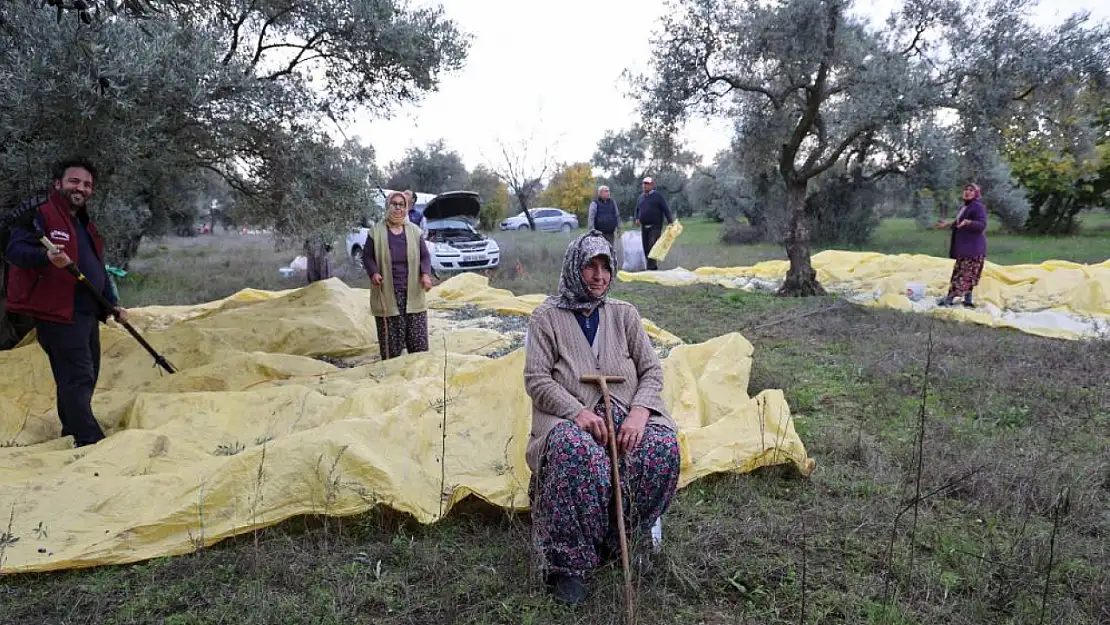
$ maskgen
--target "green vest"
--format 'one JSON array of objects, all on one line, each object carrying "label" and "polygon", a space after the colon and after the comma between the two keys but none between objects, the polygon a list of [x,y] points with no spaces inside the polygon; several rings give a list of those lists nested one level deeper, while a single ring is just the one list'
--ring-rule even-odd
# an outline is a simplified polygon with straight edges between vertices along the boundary
[{"label": "green vest", "polygon": [[[371,311],[375,317],[394,317],[399,315],[396,296],[393,288],[392,261],[388,241],[388,228],[384,221],[373,226],[370,234],[374,247],[375,259],[383,279],[382,288],[371,286]],[[419,283],[420,273],[420,255],[423,242],[420,228],[406,221],[405,226],[407,261],[408,268],[406,314],[414,314],[426,311],[425,293]]]}]

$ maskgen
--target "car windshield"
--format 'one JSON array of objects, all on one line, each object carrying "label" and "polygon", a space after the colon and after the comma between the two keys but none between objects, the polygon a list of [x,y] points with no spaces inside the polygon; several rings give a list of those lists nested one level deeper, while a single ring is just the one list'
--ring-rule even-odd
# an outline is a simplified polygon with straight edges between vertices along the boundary
[{"label": "car windshield", "polygon": [[447,230],[452,229],[463,230],[473,232],[474,230],[471,224],[463,219],[452,218],[448,219],[442,219],[430,221],[426,224],[429,230]]}]

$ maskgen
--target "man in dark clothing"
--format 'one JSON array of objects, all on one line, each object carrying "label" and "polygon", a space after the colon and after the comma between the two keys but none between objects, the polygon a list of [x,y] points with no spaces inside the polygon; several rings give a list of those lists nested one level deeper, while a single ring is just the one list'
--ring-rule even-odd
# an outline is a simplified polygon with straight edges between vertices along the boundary
[{"label": "man in dark clothing", "polygon": [[[14,228],[6,250],[8,269],[7,309],[34,318],[38,341],[48,356],[57,388],[57,408],[62,427],[62,436],[73,435],[75,447],[93,444],[103,439],[104,435],[91,410],[91,400],[99,374],[100,352],[99,322],[106,321],[109,313],[122,322],[127,320],[127,311],[119,306],[103,262],[103,242],[87,211],[86,204],[93,191],[97,170],[82,158],[60,162],[55,169],[53,189],[34,217],[34,231]],[[64,268],[72,262],[112,305],[111,310],[104,310],[97,299]],[[47,251],[38,239],[45,234],[59,249],[56,253]]]},{"label": "man in dark clothing", "polygon": [[598,190],[598,197],[589,205],[587,231],[597,229],[612,246],[615,242],[615,233],[620,223],[618,208],[615,201],[611,199],[609,187],[601,185]]},{"label": "man in dark clothing", "polygon": [[421,228],[422,232],[426,233],[425,219],[421,211],[417,210],[415,207],[417,197],[415,192],[410,189],[403,192],[408,203],[408,219],[415,225]]},{"label": "man in dark clothing", "polygon": [[[642,242],[645,256],[649,255],[652,248],[661,236],[665,220],[667,224],[673,223],[673,218],[667,202],[659,192],[655,190],[652,177],[645,177],[642,184],[643,192],[637,203],[635,215],[635,223],[641,227]],[[647,256],[646,263],[647,270],[658,270],[658,265],[656,261]]]}]

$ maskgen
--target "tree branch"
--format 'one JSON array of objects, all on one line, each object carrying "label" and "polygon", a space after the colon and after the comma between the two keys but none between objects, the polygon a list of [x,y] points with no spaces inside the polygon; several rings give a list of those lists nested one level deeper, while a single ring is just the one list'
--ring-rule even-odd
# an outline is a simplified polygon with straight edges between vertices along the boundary
[{"label": "tree branch", "polygon": [[251,68],[256,67],[259,62],[264,51],[273,47],[278,47],[265,45],[264,42],[269,27],[282,17],[292,12],[294,7],[291,2],[286,8],[267,18],[261,27],[257,40],[256,49],[251,64]]},{"label": "tree branch", "polygon": [[901,53],[902,56],[905,56],[912,52],[919,54],[921,53],[917,45],[924,34],[927,30],[927,26],[923,21],[919,21],[915,26],[915,35],[913,39],[910,43]]},{"label": "tree branch", "polygon": [[237,177],[229,175],[219,169],[211,164],[202,162],[199,166],[204,169],[210,170],[218,175],[233,189],[247,196],[253,197],[257,195],[257,191],[253,189],[243,182]]},{"label": "tree branch", "polygon": [[840,158],[845,150],[866,133],[871,132],[875,130],[875,124],[871,123],[857,129],[847,136],[827,158],[821,164],[811,168],[807,168],[798,173],[798,178],[807,179],[817,176],[832,167]]},{"label": "tree branch", "polygon": [[814,118],[813,126],[816,131],[818,144],[815,150],[812,151],[807,159],[803,169],[807,169],[812,166],[826,149],[828,145],[826,129],[823,116],[818,112]]},{"label": "tree branch", "polygon": [[[265,77],[266,80],[275,80],[280,77],[292,74],[299,65],[323,58],[331,58],[335,55],[319,51],[315,48],[320,42],[319,40],[328,32],[325,30],[317,33],[307,42],[303,45],[295,44],[272,44],[266,49],[283,48],[292,48],[300,50],[286,67],[270,74]],[[304,54],[311,50],[319,53],[306,58]]]},{"label": "tree branch", "polygon": [[[233,58],[238,49],[240,38],[240,31],[252,12],[255,8],[255,1],[252,0],[248,7],[239,15],[238,19],[234,22],[232,30],[232,41],[229,49],[222,61],[222,65],[228,65]],[[226,16],[230,18],[230,13],[225,13]]]},{"label": "tree branch", "polygon": [[782,104],[781,98],[776,96],[770,89],[751,83],[746,82],[732,75],[720,74],[710,74],[708,67],[706,67],[706,81],[705,85],[707,89],[715,83],[722,82],[730,86],[730,90],[735,90],[750,93],[762,94],[769,99],[776,109],[781,108]]},{"label": "tree branch", "polygon": [[863,176],[863,181],[870,182],[884,178],[891,175],[905,175],[905,171],[901,168],[892,166],[881,169],[871,174]]},{"label": "tree branch", "polygon": [[1021,94],[1016,96],[1011,99],[1014,101],[1023,101],[1035,92],[1039,85],[1033,85]]},{"label": "tree branch", "polygon": [[[825,49],[813,84],[806,88],[805,106],[802,117],[799,121],[788,143],[784,145],[779,169],[787,179],[796,177],[798,173],[796,169],[795,160],[801,144],[810,131],[818,115],[825,96],[825,87],[831,63],[831,58],[835,49],[835,40],[839,17],[839,7],[833,3],[828,10],[829,21],[825,35]],[[803,170],[807,172],[821,154],[816,151],[810,155]]]}]

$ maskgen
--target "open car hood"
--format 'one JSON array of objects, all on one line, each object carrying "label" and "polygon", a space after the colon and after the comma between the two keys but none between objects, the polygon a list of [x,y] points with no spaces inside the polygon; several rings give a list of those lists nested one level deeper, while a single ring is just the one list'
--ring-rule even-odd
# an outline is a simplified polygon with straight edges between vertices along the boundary
[{"label": "open car hood", "polygon": [[481,206],[478,193],[471,191],[453,191],[438,195],[428,202],[423,213],[424,218],[429,221],[457,217],[475,219],[479,218]]}]

